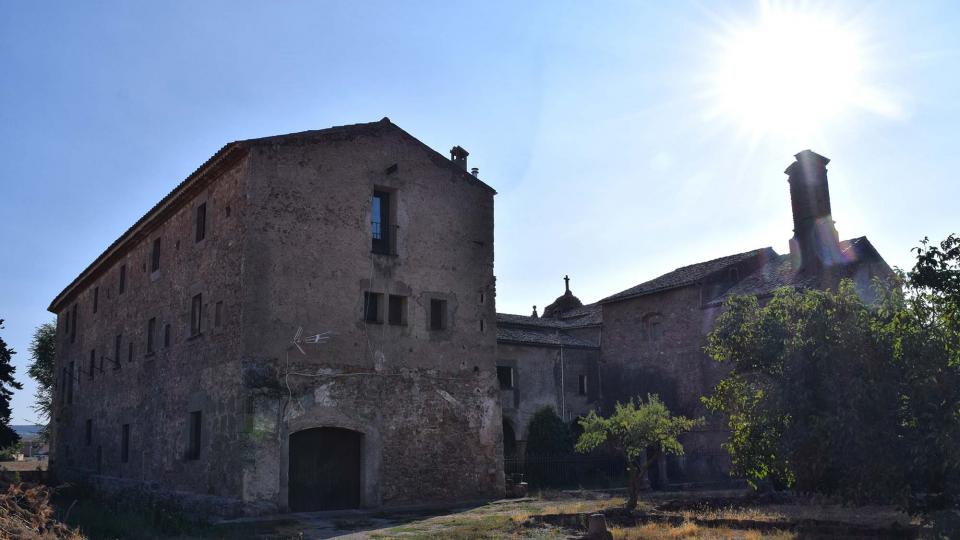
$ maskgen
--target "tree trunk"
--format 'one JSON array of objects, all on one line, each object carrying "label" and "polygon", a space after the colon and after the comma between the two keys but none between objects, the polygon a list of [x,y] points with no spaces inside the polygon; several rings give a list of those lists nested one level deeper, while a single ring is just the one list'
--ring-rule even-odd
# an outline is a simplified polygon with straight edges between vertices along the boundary
[{"label": "tree trunk", "polygon": [[642,465],[638,462],[628,462],[627,464],[629,497],[625,507],[627,511],[634,511],[638,503],[638,497],[643,477],[650,466],[656,458],[644,459]]}]

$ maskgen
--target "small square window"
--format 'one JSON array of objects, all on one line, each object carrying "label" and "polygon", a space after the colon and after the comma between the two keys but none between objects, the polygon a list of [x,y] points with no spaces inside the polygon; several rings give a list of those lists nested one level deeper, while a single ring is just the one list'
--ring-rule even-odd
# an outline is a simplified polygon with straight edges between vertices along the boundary
[{"label": "small square window", "polygon": [[391,325],[402,325],[406,323],[406,297],[397,295],[389,295],[388,300],[388,323]]},{"label": "small square window", "polygon": [[382,323],[383,321],[381,311],[383,293],[364,292],[364,321],[370,323]]},{"label": "small square window", "polygon": [[497,376],[499,383],[501,389],[505,390],[514,389],[514,377],[513,368],[509,366],[497,366]]},{"label": "small square window", "polygon": [[446,329],[448,325],[447,320],[447,301],[440,299],[430,299],[430,330],[442,330]]},{"label": "small square window", "polygon": [[578,394],[582,396],[587,396],[587,375],[581,374],[578,378]]}]

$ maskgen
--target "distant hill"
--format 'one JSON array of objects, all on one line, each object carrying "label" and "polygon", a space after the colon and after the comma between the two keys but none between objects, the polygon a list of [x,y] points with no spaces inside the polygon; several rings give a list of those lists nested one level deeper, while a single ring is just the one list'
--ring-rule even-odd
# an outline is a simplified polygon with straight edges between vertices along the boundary
[{"label": "distant hill", "polygon": [[42,426],[32,425],[11,425],[10,427],[22,438],[26,439],[35,438],[38,434],[42,428]]}]

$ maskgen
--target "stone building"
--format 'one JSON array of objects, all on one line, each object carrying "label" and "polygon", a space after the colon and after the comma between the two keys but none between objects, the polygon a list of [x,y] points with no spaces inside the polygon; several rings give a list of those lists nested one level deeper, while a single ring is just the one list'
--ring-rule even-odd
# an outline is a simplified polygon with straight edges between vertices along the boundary
[{"label": "stone building", "polygon": [[526,448],[527,428],[533,415],[545,407],[550,407],[565,421],[571,422],[599,405],[599,371],[601,310],[598,304],[584,306],[569,289],[569,277],[565,293],[545,309],[543,318],[537,315],[535,306],[532,316],[497,314],[497,370],[500,383],[505,455],[523,457]]},{"label": "stone building", "polygon": [[483,499],[503,494],[500,395],[495,364],[496,343],[493,264],[493,190],[466,170],[467,152],[456,146],[447,160],[385,118],[377,122],[228,143],[123,234],[53,300],[49,308],[58,318],[58,350],[51,467],[62,479],[86,478],[105,489],[137,488],[173,498],[190,507],[223,514],[370,507]]},{"label": "stone building", "polygon": [[[778,287],[834,289],[842,278],[852,278],[861,297],[872,299],[872,278],[889,278],[893,272],[865,236],[840,242],[832,216],[826,167],[829,160],[808,150],[796,154],[796,160],[787,170],[794,221],[794,235],[790,242],[790,254],[779,255],[769,246],[686,266],[609,296],[592,305],[591,329],[597,335],[599,375],[598,401],[590,404],[610,411],[615,402],[657,392],[674,412],[693,417],[706,416],[707,424],[682,438],[687,455],[660,459],[650,473],[653,484],[696,483],[726,479],[730,464],[727,454],[720,446],[728,436],[723,419],[708,415],[698,399],[709,392],[723,376],[723,367],[705,356],[706,337],[729,294],[749,294],[767,300]],[[537,318],[498,314],[499,363],[506,360],[504,345],[516,341],[514,327],[540,325],[566,330],[564,315],[554,320],[545,314],[543,324]],[[539,365],[545,344],[535,344],[530,338],[525,349],[513,347],[509,358],[519,372],[525,364]],[[516,393],[523,397],[526,390],[521,376]],[[505,398],[504,415],[509,416]]]}]

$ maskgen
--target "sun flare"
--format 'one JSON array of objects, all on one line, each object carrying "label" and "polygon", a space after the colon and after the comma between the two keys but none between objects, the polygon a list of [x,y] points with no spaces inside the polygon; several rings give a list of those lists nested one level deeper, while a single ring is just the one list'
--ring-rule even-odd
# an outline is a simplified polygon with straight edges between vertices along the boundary
[{"label": "sun flare", "polygon": [[870,61],[860,32],[850,22],[843,22],[826,13],[780,5],[762,4],[759,19],[750,23],[732,24],[720,39],[711,83],[715,112],[755,135],[776,134],[806,135],[838,121],[847,113],[862,109],[892,116],[895,107],[867,84],[865,77]]}]

